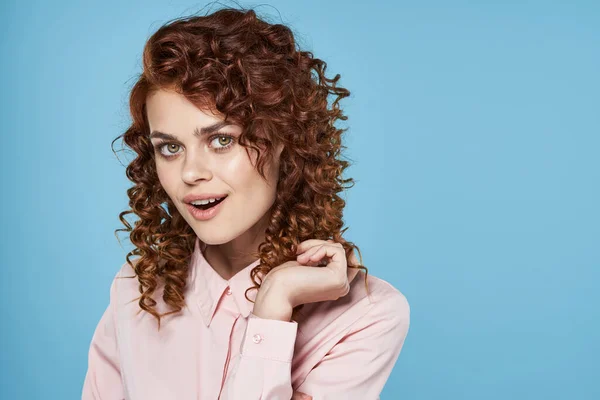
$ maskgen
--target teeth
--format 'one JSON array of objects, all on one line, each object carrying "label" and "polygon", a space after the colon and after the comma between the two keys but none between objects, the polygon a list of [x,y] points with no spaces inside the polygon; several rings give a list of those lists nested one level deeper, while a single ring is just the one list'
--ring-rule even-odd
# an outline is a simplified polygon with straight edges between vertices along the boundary
[{"label": "teeth", "polygon": [[215,202],[215,201],[220,200],[220,198],[218,199],[215,198],[211,199],[199,200],[191,202],[191,204],[198,205],[204,205]]}]

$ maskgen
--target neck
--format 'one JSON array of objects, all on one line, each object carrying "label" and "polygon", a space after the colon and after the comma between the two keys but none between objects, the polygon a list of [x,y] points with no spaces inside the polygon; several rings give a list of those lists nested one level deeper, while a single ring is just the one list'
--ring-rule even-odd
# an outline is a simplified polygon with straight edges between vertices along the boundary
[{"label": "neck", "polygon": [[212,267],[223,279],[228,280],[230,279],[257,259],[251,253],[258,251],[258,246],[265,240],[265,233],[268,221],[267,212],[260,221],[241,235],[226,243],[215,245],[207,245],[204,251],[204,256],[207,261]]}]

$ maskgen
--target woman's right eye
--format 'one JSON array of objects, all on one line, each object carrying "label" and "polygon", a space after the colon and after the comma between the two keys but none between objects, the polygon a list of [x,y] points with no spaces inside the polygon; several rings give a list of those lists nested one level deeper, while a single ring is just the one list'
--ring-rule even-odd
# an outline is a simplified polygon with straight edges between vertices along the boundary
[{"label": "woman's right eye", "polygon": [[[221,153],[226,151],[235,145],[235,138],[233,135],[225,134],[218,134],[211,136],[208,140],[211,145],[214,142],[218,144],[218,146],[211,146],[216,152]],[[174,153],[169,152],[169,146],[174,146],[177,148],[183,147],[175,142],[160,141],[153,146],[160,156],[166,159],[170,159],[177,156],[180,152]],[[219,139],[225,139],[226,143],[225,144],[221,143]],[[167,149],[167,154],[163,153],[163,148]]]},{"label": "woman's right eye", "polygon": [[171,146],[182,147],[179,145],[174,143],[164,142],[159,142],[154,146],[155,150],[159,152],[160,155],[164,158],[169,159],[174,157],[178,155],[169,153],[169,155],[163,153],[162,149],[165,147]]}]

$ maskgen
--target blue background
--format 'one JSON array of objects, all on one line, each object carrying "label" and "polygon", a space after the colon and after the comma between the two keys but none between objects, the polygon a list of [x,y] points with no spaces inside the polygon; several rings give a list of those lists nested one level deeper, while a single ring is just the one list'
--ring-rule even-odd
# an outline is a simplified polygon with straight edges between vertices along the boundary
[{"label": "blue background", "polygon": [[[600,210],[600,45],[600,4],[594,1],[489,1],[352,2],[342,1],[270,1],[255,9],[262,15],[292,26],[300,45],[328,63],[328,77],[341,73],[341,84],[353,93],[341,103],[348,115],[345,156],[355,163],[346,173],[358,182],[347,194],[346,237],[359,245],[370,273],[390,282],[408,297],[413,314],[406,344],[382,394],[383,399],[600,399]],[[123,233],[121,246],[112,231],[122,227],[117,214],[128,207],[126,173],[109,145],[129,125],[128,91],[140,70],[142,49],[146,40],[164,21],[199,11],[206,2],[106,1],[2,2],[1,70],[2,202],[1,356],[0,399],[80,399],[91,336],[108,302],[110,282],[132,246]],[[118,152],[124,164],[133,157]]]}]

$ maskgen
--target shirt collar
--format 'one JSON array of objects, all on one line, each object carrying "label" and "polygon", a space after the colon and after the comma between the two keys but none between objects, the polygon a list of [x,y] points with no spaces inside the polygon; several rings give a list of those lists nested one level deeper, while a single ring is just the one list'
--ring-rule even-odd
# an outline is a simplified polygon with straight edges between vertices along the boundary
[{"label": "shirt collar", "polygon": [[[241,314],[242,314],[246,319],[253,309],[254,304],[245,298],[245,291],[255,285],[250,276],[251,270],[260,263],[260,259],[256,260],[235,275],[228,281],[224,279],[213,269],[204,256],[203,252],[207,245],[202,242],[196,236],[194,251],[191,260],[192,275],[191,280],[193,283],[192,291],[197,295],[197,302],[205,325],[209,326],[216,311],[217,305],[220,299],[225,293],[228,286],[231,289],[234,300]],[[253,302],[256,298],[257,290],[249,290],[248,296]]]}]

